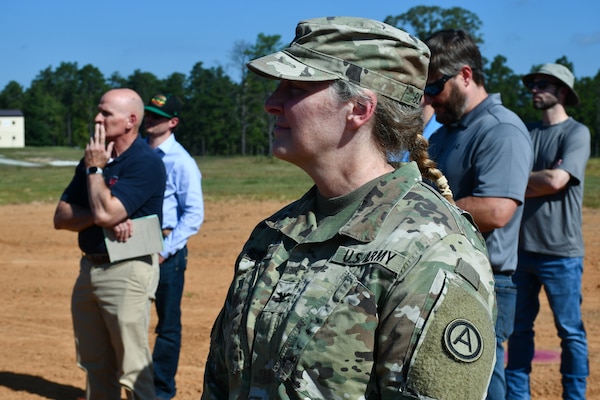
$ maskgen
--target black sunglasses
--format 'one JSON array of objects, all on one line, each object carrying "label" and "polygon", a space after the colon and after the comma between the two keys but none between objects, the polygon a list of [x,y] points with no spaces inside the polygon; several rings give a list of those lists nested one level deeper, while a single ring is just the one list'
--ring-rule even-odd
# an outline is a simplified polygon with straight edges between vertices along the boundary
[{"label": "black sunglasses", "polygon": [[542,90],[546,89],[548,86],[553,85],[553,82],[546,80],[539,80],[537,81],[530,81],[526,82],[526,86],[529,90],[533,90],[535,88]]},{"label": "black sunglasses", "polygon": [[425,94],[431,97],[437,96],[438,95],[444,90],[445,84],[448,80],[452,78],[454,75],[444,75],[439,79],[425,86],[424,91]]}]

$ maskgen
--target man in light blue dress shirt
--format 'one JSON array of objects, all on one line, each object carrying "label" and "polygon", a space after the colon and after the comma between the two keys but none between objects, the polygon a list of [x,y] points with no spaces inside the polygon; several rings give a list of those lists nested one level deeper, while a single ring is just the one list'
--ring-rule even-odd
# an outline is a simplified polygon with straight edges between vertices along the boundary
[{"label": "man in light blue dress shirt", "polygon": [[198,232],[204,217],[203,197],[201,187],[201,173],[196,162],[180,143],[176,141],[174,131],[178,125],[181,112],[181,102],[172,94],[156,94],[145,107],[145,127],[147,143],[161,156],[166,168],[167,179],[163,205],[163,224],[164,250],[159,254],[160,270],[160,278],[156,296],[156,307],[158,318],[158,324],[155,331],[157,335],[153,353],[154,382],[157,399],[172,399],[176,393],[175,377],[178,365],[181,343],[181,305],[184,283],[184,275],[187,263],[187,242],[190,237]]}]

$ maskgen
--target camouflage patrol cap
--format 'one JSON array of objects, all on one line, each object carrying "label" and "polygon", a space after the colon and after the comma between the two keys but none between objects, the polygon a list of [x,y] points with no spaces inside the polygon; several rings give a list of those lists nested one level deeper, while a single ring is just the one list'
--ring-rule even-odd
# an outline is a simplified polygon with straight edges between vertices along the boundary
[{"label": "camouflage patrol cap", "polygon": [[280,79],[302,81],[314,81],[345,80],[410,106],[419,107],[427,77],[430,54],[428,47],[420,40],[399,29],[381,22],[364,18],[348,17],[323,17],[299,22],[296,28],[296,36],[286,49],[248,62],[249,69],[262,76],[272,79]]}]

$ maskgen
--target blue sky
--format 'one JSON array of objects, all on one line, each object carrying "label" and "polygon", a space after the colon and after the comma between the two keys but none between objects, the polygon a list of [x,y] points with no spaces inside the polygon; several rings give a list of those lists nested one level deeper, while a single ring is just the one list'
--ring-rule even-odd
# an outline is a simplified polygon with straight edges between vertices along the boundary
[{"label": "blue sky", "polygon": [[358,16],[381,20],[390,15],[398,15],[417,5],[437,5],[444,8],[459,6],[476,14],[481,19],[484,42],[481,48],[483,55],[490,60],[500,53],[508,59],[507,64],[517,74],[528,73],[532,65],[552,62],[564,55],[574,64],[576,77],[593,76],[600,70],[600,2],[596,0],[506,0],[502,1],[474,0],[428,2],[420,0],[304,0],[300,1],[272,0],[169,0],[107,0],[100,2],[81,0],[5,0],[0,13],[0,33],[2,40],[0,62],[0,91],[13,79],[27,88],[39,72],[49,67],[55,69],[62,62],[76,62],[80,68],[87,64],[95,66],[107,77],[118,71],[124,78],[137,69],[155,74],[160,80],[175,72],[189,74],[196,62],[202,62],[204,67],[222,66],[230,77],[236,78],[237,74],[230,57],[235,41],[255,42],[258,34],[281,35],[283,43],[288,43],[293,37],[296,24],[300,19],[337,15]]}]

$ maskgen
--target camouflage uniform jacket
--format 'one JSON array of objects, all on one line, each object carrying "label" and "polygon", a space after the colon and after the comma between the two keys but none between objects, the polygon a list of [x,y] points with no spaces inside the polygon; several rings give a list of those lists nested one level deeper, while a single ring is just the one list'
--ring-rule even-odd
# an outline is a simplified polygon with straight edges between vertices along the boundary
[{"label": "camouflage uniform jacket", "polygon": [[332,223],[317,227],[315,215],[315,188],[256,227],[237,260],[235,274],[223,308],[212,329],[210,350],[205,371],[203,399],[325,399],[330,400],[393,399],[482,399],[485,395],[495,358],[493,277],[482,237],[461,211],[440,197],[435,190],[423,182],[413,162],[381,178],[356,209],[337,214]]}]

